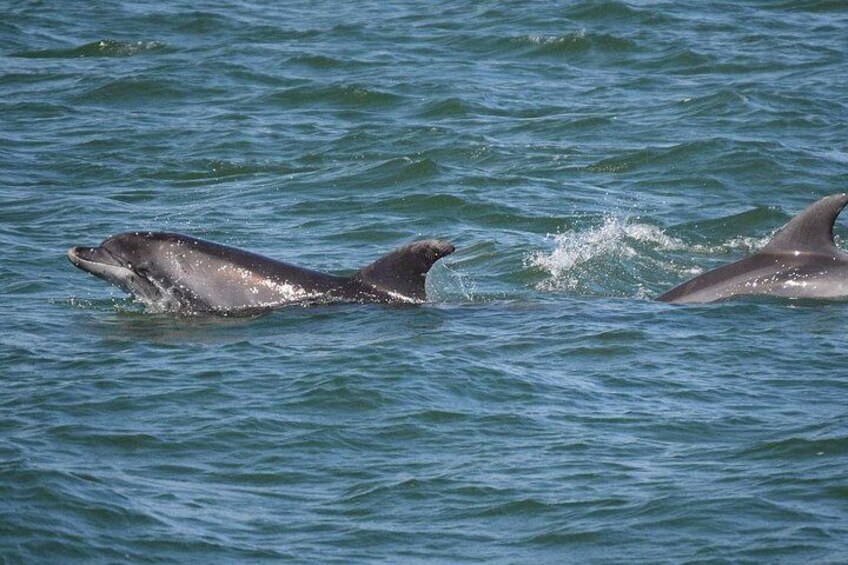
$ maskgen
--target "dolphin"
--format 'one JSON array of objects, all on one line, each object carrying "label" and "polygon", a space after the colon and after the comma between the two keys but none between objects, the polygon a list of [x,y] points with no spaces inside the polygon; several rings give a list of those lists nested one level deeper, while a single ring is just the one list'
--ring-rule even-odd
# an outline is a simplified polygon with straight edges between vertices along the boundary
[{"label": "dolphin", "polygon": [[67,253],[69,260],[77,267],[120,287],[144,304],[152,311],[191,314],[247,315],[287,305],[340,302],[383,303],[420,303],[426,300],[425,278],[432,265],[456,249],[447,241],[431,240],[416,241],[393,251],[349,276],[338,276],[305,269],[240,249],[175,233],[161,232],[131,232],[109,237],[97,247],[71,247]]},{"label": "dolphin", "polygon": [[788,298],[833,299],[848,298],[848,253],[835,246],[833,235],[833,226],[837,217],[848,202],[848,194],[844,193],[822,198],[806,208],[781,228],[762,250],[741,260],[705,273],[662,294],[656,300],[672,303],[705,303],[744,295],[766,295]]}]

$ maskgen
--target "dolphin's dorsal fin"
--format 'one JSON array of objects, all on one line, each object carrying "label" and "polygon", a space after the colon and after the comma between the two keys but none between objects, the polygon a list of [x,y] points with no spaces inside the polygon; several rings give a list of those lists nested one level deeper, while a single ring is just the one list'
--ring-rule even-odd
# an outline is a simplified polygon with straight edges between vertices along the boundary
[{"label": "dolphin's dorsal fin", "polygon": [[446,241],[434,240],[425,240],[412,243],[397,249],[382,257],[354,274],[351,278],[378,291],[412,301],[424,301],[426,297],[425,290],[425,278],[428,271],[437,260],[452,253],[455,249],[453,245]]},{"label": "dolphin's dorsal fin", "polygon": [[848,202],[848,192],[823,198],[815,202],[797,215],[784,226],[761,251],[768,253],[791,253],[796,252],[829,255],[835,255],[839,252],[834,243],[833,234],[833,227],[836,219]]}]

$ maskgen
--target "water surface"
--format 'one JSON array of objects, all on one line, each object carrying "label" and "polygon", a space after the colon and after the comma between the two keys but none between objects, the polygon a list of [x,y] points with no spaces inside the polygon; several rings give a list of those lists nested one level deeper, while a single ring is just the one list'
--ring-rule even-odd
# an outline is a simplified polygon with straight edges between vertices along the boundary
[{"label": "water surface", "polygon": [[[848,550],[847,304],[759,299],[678,308],[650,300],[686,278],[751,253],[795,213],[819,197],[848,190],[848,10],[843,2],[823,0],[759,2],[543,2],[433,5],[413,1],[268,3],[223,1],[84,4],[10,2],[0,9],[0,177],[0,364],[0,557],[9,562],[303,561],[331,562],[841,562]],[[433,302],[418,308],[357,305],[290,308],[256,319],[223,320],[152,315],[106,284],[73,268],[63,255],[70,245],[95,244],[112,233],[141,229],[169,229],[245,248],[315,269],[345,273],[417,237],[451,239],[459,251],[435,267],[427,285]]]}]

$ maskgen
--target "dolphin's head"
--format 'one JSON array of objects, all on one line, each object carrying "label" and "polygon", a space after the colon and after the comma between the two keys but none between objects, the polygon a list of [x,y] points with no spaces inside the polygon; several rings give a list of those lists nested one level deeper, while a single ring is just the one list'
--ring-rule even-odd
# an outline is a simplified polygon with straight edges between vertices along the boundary
[{"label": "dolphin's head", "polygon": [[163,243],[156,233],[135,232],[116,235],[105,240],[97,247],[74,246],[67,251],[68,259],[77,267],[123,289],[148,305],[160,305],[164,307],[175,298],[171,289],[164,287],[159,281],[154,251]]}]

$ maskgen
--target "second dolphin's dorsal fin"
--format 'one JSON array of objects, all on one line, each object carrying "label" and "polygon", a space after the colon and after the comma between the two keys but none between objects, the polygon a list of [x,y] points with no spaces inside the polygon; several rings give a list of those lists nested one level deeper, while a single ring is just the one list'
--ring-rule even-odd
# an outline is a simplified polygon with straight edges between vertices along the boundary
[{"label": "second dolphin's dorsal fin", "polygon": [[798,214],[783,227],[777,233],[761,252],[768,253],[812,253],[826,255],[836,255],[838,251],[833,241],[833,227],[836,219],[848,202],[848,193],[843,193],[826,197],[817,201]]},{"label": "second dolphin's dorsal fin", "polygon": [[388,294],[399,300],[419,302],[426,300],[425,287],[426,274],[437,260],[452,253],[455,249],[453,245],[446,241],[436,240],[425,240],[412,243],[397,249],[382,257],[354,274],[351,278],[380,292]]}]

